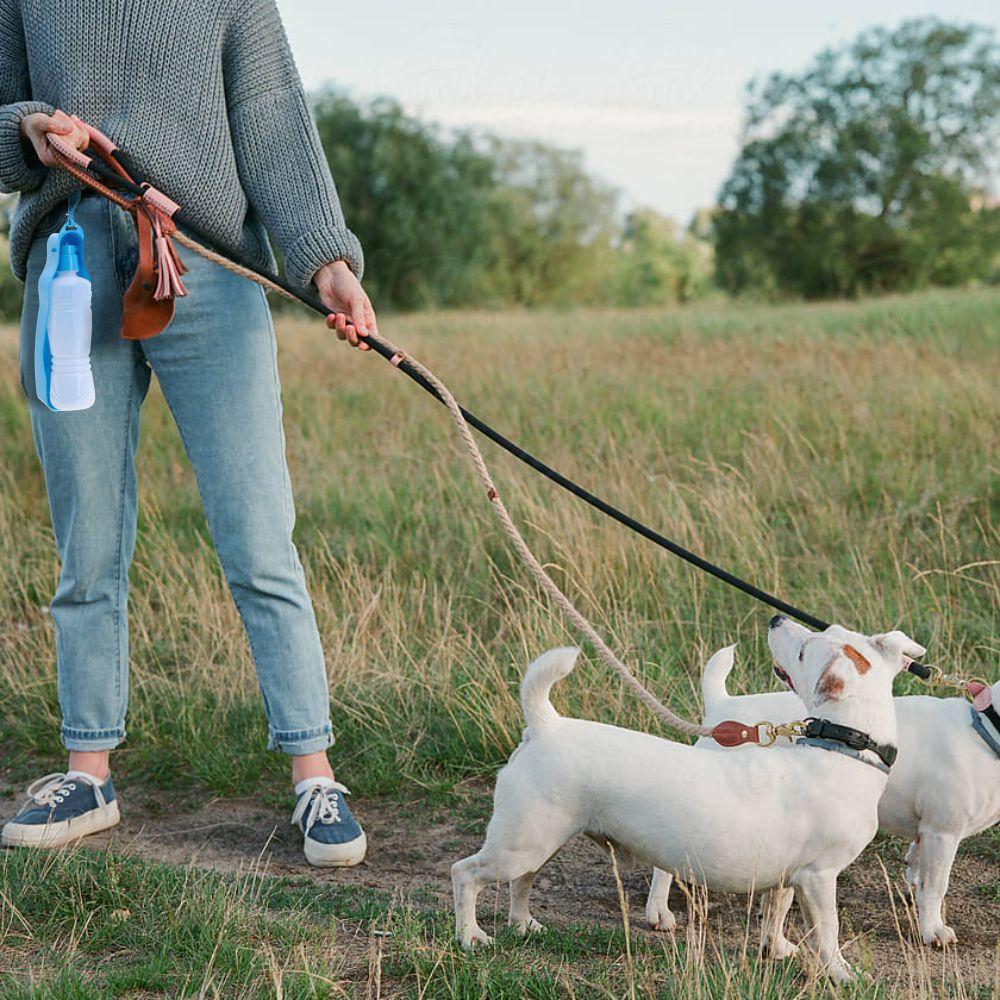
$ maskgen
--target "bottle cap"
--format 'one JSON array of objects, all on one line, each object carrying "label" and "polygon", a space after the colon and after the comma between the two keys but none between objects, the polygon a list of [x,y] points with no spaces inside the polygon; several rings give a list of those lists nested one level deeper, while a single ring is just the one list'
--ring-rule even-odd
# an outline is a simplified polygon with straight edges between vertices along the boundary
[{"label": "bottle cap", "polygon": [[76,246],[72,243],[63,241],[60,247],[60,251],[58,271],[73,271],[75,272],[79,270],[79,260]]}]

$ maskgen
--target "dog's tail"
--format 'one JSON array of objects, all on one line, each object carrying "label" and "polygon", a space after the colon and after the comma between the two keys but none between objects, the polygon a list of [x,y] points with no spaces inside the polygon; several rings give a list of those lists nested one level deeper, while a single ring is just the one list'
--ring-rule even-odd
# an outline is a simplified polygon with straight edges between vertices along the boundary
[{"label": "dog's tail", "polygon": [[717,702],[728,699],[729,695],[726,686],[726,680],[734,665],[734,657],[735,643],[717,651],[709,660],[705,666],[701,682],[702,694],[705,712],[709,713]]},{"label": "dog's tail", "polygon": [[574,647],[560,647],[545,652],[529,665],[520,685],[520,699],[527,726],[532,729],[540,729],[557,721],[560,717],[549,700],[549,694],[553,685],[572,671],[580,651]]}]

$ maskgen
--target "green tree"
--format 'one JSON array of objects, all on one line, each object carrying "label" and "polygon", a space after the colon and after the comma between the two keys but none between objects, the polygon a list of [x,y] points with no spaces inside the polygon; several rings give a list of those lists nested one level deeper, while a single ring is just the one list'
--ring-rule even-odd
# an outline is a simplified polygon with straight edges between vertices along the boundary
[{"label": "green tree", "polygon": [[617,256],[617,301],[624,305],[658,305],[676,302],[685,302],[704,295],[710,289],[712,274],[712,246],[704,237],[699,235],[700,216],[686,232],[681,232],[675,221],[649,209],[638,209],[627,216],[622,239]]},{"label": "green tree", "polygon": [[492,261],[491,237],[495,183],[493,162],[465,135],[446,140],[434,127],[407,116],[396,102],[378,99],[363,108],[337,92],[325,92],[316,99],[314,109],[320,136],[352,228],[357,232],[365,248],[369,286],[379,307],[414,308],[430,305],[457,305],[478,299]]},{"label": "green tree", "polygon": [[976,192],[995,178],[1000,127],[1000,51],[991,30],[975,26],[958,26],[927,19],[904,22],[897,30],[872,29],[841,49],[824,50],[801,76],[776,74],[750,85],[742,149],[722,190],[714,225],[717,279],[729,291],[789,292],[810,297],[913,288],[929,284],[955,284],[987,276],[1000,246],[1000,210]]},{"label": "green tree", "polygon": [[464,133],[447,133],[405,114],[396,102],[381,99],[361,107],[338,92],[324,92],[313,102],[319,132],[351,224],[365,246],[368,282],[378,307],[412,308],[477,304],[533,304],[586,299],[598,281],[598,274],[608,255],[616,226],[614,193],[585,172],[579,155],[535,143],[518,143]]},{"label": "green tree", "polygon": [[586,173],[579,153],[556,149],[538,142],[512,142],[493,138],[488,140],[487,152],[494,165],[493,224],[492,247],[495,265],[492,271],[495,294],[506,300],[524,304],[597,300],[610,294],[607,287],[613,238],[617,235],[616,195],[613,190]]}]

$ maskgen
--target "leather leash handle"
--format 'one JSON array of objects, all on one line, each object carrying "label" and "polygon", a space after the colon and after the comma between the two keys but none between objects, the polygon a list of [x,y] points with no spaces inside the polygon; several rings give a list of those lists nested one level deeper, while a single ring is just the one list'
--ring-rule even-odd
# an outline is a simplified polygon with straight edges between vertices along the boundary
[{"label": "leather leash handle", "polygon": [[88,133],[89,141],[88,148],[96,151],[100,159],[119,174],[122,178],[130,183],[134,183],[133,179],[128,172],[117,159],[114,155],[118,150],[117,146],[110,138],[90,124],[83,121],[77,116],[73,114],[72,119]]},{"label": "leather leash handle", "polygon": [[92,162],[92,157],[87,156],[84,152],[70,145],[60,136],[52,132],[45,133],[47,143],[62,160],[71,164],[84,171],[88,170]]},{"label": "leather leash handle", "polygon": [[[151,187],[139,185],[114,155],[118,148],[108,137],[75,116],[71,117],[88,132],[89,148],[97,155],[90,156],[67,143],[58,135],[46,133],[47,141],[63,167],[78,180],[131,214],[135,220],[138,246],[138,264],[122,301],[122,323],[120,332],[123,339],[135,341],[148,339],[162,332],[173,318],[175,296],[187,295],[179,276],[186,270],[169,238],[176,228],[172,218],[180,206]],[[90,173],[96,161],[122,179],[129,190],[136,193],[130,199]]]}]

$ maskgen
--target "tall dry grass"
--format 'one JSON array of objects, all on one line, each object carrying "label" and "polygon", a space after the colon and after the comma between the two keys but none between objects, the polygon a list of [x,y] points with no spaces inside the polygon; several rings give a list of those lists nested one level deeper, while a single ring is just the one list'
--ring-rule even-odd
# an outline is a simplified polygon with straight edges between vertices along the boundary
[{"label": "tall dry grass", "polygon": [[[469,407],[551,463],[673,538],[819,615],[872,630],[902,626],[930,647],[929,659],[959,671],[996,675],[1000,581],[998,442],[1000,407],[1000,293],[980,290],[857,303],[777,307],[718,304],[675,311],[452,314],[389,318],[384,331],[436,370]],[[345,350],[311,320],[285,317],[280,324],[288,449],[299,514],[297,538],[318,612],[334,700],[338,769],[358,792],[443,788],[496,767],[516,742],[521,721],[515,695],[521,669],[540,649],[572,638],[520,568],[493,523],[445,413],[386,364]],[[167,786],[193,782],[226,794],[282,768],[264,749],[265,727],[249,654],[204,527],[195,485],[162,399],[154,392],[143,415],[140,539],[132,576],[133,691],[128,743],[118,766]],[[500,488],[532,544],[612,643],[677,710],[698,714],[697,679],[705,656],[722,644],[740,639],[735,686],[752,690],[770,684],[761,627],[769,612],[605,520],[489,446]],[[4,743],[14,771],[59,753],[52,630],[45,609],[57,575],[44,492],[17,379],[14,331],[0,334],[0,697]],[[592,717],[657,728],[602,666],[591,661],[556,693],[565,706]]]}]

